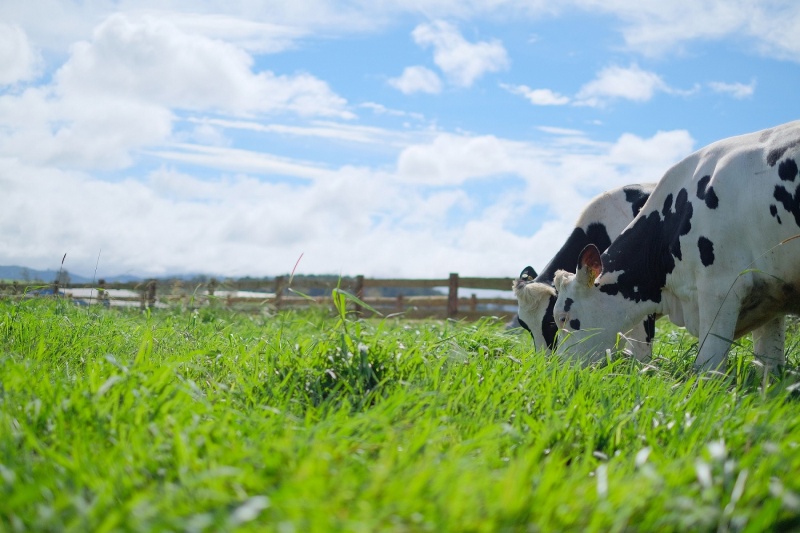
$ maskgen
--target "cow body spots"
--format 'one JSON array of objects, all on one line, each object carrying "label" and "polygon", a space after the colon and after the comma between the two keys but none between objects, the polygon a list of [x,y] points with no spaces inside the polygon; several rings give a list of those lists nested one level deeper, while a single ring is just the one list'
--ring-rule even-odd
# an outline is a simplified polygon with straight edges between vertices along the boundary
[{"label": "cow body spots", "polygon": [[644,324],[644,328],[646,333],[646,343],[651,343],[655,336],[655,329],[656,315],[649,315],[645,320]]},{"label": "cow body spots", "polygon": [[[795,189],[794,194],[784,185],[776,185],[774,189],[773,197],[782,205],[785,210],[793,214],[797,225],[800,226],[800,185]],[[796,159],[790,158],[781,162],[778,167],[778,175],[782,182],[794,182],[798,175],[798,167]],[[777,214],[777,208],[773,213],[773,206],[770,206],[770,212],[781,222]]]},{"label": "cow body spots", "polygon": [[662,210],[662,214],[665,218],[670,211],[671,211],[673,202],[673,196],[670,192],[665,199]]},{"label": "cow body spots", "polygon": [[783,156],[787,151],[795,147],[800,146],[800,139],[793,140],[795,141],[790,142],[785,145],[770,151],[767,156],[767,162],[770,166],[774,166]]},{"label": "cow body spots", "polygon": [[556,296],[551,296],[545,313],[542,319],[541,326],[543,336],[548,347],[552,349],[555,347],[557,334],[558,334],[558,328],[555,323],[553,316],[553,311],[556,300]]},{"label": "cow body spots", "polygon": [[698,199],[703,200],[709,209],[717,209],[719,202],[713,187],[707,187],[711,177],[710,175],[706,175],[698,181],[697,188],[697,195]]},{"label": "cow body spots", "polygon": [[578,319],[574,319],[570,321],[570,327],[575,330],[580,330],[580,322]]},{"label": "cow body spots", "polygon": [[779,178],[783,181],[794,181],[798,174],[798,165],[794,159],[788,159],[780,163],[778,171]]},{"label": "cow body spots", "polygon": [[650,195],[649,191],[643,190],[642,188],[626,187],[623,190],[627,202],[631,204],[632,213],[634,217],[637,215],[646,202]]},{"label": "cow body spots", "polygon": [[688,200],[688,194],[686,189],[681,189],[676,198],[674,213],[665,213],[664,225],[669,228],[669,234],[674,236],[670,244],[670,251],[678,260],[682,260],[682,254],[678,237],[685,235],[691,230],[691,219],[693,212],[692,204]]},{"label": "cow body spots", "polygon": [[797,225],[800,226],[800,187],[796,188],[794,195],[781,185],[776,185],[774,191],[773,195],[776,200],[781,203],[785,210],[793,214]]},{"label": "cow body spots", "polygon": [[698,240],[698,247],[702,264],[707,267],[713,264],[715,259],[714,254],[714,249],[713,242],[707,238],[701,236]]},{"label": "cow body spots", "polygon": [[[655,210],[646,214],[642,212],[629,228],[618,237],[614,245],[603,254],[603,266],[605,272],[620,272],[614,283],[600,284],[600,290],[610,295],[621,294],[624,298],[638,302],[645,301],[661,302],[662,288],[666,282],[666,278],[674,269],[676,260],[682,260],[682,252],[679,238],[690,232],[693,210],[686,188],[681,188],[674,200],[672,193],[666,196],[661,211]],[[666,253],[658,247],[663,243],[668,244]]]},{"label": "cow body spots", "polygon": [[782,224],[781,218],[778,214],[777,207],[775,204],[771,204],[770,207],[770,214],[777,219],[778,224]]}]

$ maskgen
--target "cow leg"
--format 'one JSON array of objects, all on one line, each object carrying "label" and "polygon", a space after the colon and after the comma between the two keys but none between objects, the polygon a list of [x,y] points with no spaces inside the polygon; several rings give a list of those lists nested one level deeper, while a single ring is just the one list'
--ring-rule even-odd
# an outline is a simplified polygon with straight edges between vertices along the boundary
[{"label": "cow leg", "polygon": [[767,323],[753,331],[753,346],[756,359],[763,364],[762,375],[766,375],[770,372],[785,366],[785,317],[781,315],[773,319]]},{"label": "cow leg", "polygon": [[738,316],[739,303],[732,293],[726,298],[705,297],[701,299],[699,307],[700,317],[699,339],[700,347],[694,366],[696,370],[703,372],[708,371],[714,371],[725,372],[727,365],[726,357],[734,338],[736,324]]}]

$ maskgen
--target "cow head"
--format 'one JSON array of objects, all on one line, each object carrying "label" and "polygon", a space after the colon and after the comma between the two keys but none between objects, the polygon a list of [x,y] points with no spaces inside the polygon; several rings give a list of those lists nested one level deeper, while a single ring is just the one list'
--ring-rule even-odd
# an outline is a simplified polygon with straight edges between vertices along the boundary
[{"label": "cow head", "polygon": [[536,349],[552,349],[554,346],[557,329],[553,320],[552,310],[556,299],[556,291],[551,285],[535,281],[536,273],[531,266],[527,266],[513,284],[513,290],[518,301],[518,315],[520,324],[531,333]]},{"label": "cow head", "polygon": [[[574,360],[586,364],[604,360],[607,350],[613,350],[618,347],[619,331],[627,332],[636,321],[630,319],[628,307],[621,297],[608,294],[602,291],[603,277],[616,277],[607,275],[602,276],[603,266],[600,253],[596,246],[589,244],[581,251],[575,275],[563,270],[557,272],[555,278],[555,286],[557,297],[553,312],[556,325],[559,329],[558,353],[561,358]],[[614,281],[609,278],[606,282]]]}]

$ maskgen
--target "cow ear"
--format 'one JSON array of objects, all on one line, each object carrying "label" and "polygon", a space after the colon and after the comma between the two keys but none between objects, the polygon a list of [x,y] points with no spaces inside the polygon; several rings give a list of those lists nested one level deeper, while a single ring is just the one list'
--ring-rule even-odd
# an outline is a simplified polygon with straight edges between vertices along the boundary
[{"label": "cow ear", "polygon": [[526,280],[528,279],[532,280],[537,277],[537,274],[535,270],[530,266],[526,266],[522,271],[519,277],[522,279]]},{"label": "cow ear", "polygon": [[568,279],[574,278],[575,275],[565,270],[557,270],[555,273],[553,283],[556,292],[562,292],[564,284],[566,283]]},{"label": "cow ear", "polygon": [[580,277],[581,283],[591,287],[602,271],[602,263],[599,250],[594,244],[589,244],[584,248],[579,257],[576,273],[576,277]]}]

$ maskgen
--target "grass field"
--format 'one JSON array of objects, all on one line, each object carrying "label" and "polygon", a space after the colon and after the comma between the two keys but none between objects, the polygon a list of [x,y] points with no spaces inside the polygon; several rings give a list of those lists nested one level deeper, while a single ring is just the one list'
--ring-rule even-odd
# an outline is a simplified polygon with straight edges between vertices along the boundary
[{"label": "grass field", "polygon": [[[0,531],[20,531],[748,531],[800,529],[800,401],[788,376],[761,390],[748,361],[746,341],[734,353],[730,379],[701,379],[689,372],[696,340],[659,321],[658,359],[649,368],[622,358],[601,368],[577,369],[557,364],[532,350],[529,337],[509,333],[498,320],[473,323],[352,320],[322,309],[257,317],[208,308],[196,312],[161,310],[150,313],[80,308],[60,301],[0,301]],[[790,363],[796,367],[800,336],[795,325],[789,335]]]}]

